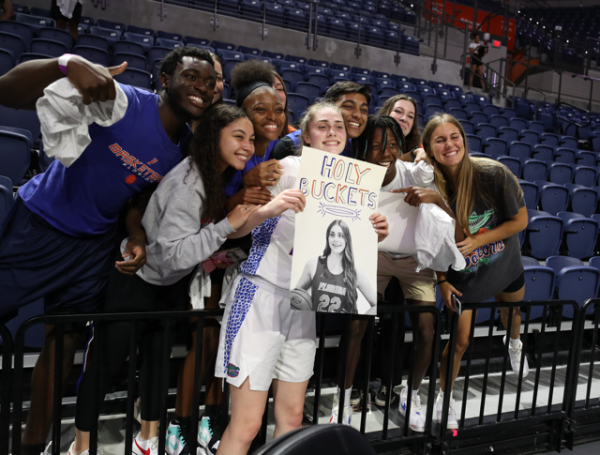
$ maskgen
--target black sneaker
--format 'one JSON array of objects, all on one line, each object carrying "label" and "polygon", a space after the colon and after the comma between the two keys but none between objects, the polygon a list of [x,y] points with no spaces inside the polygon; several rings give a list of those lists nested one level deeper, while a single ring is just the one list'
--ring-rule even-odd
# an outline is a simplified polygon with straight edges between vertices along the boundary
[{"label": "black sneaker", "polygon": [[[386,386],[382,385],[376,395],[374,400],[376,405],[379,406],[385,406],[386,402],[386,398],[387,388]],[[398,396],[392,389],[390,397],[390,405],[392,405],[395,401]]]},{"label": "black sneaker", "polygon": [[355,406],[359,404],[361,400],[361,396],[358,389],[352,389],[350,399],[350,403],[348,403],[352,406]]},{"label": "black sneaker", "polygon": [[218,423],[218,418],[215,422],[208,416],[203,416],[200,424],[200,428],[198,434],[198,440],[199,446],[203,448],[208,455],[212,455],[216,454],[221,438],[225,428]]},{"label": "black sneaker", "polygon": [[358,403],[359,404],[354,405],[353,408],[353,412],[361,413],[364,405],[366,405],[367,410],[367,414],[371,412],[371,394],[369,393],[367,394],[367,398],[365,401],[364,399],[362,390],[360,393],[360,399]]}]

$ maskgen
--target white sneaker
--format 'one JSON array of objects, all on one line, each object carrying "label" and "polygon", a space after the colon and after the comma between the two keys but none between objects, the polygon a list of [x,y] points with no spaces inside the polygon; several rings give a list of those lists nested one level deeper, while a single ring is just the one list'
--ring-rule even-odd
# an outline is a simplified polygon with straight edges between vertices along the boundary
[{"label": "white sneaker", "polygon": [[[52,441],[50,441],[43,452],[42,451],[40,455],[51,455],[52,449]],[[73,455],[72,451],[71,450],[74,443],[70,446],[69,453],[68,455]]]},{"label": "white sneaker", "polygon": [[[89,455],[89,449],[86,450],[78,454],[75,454],[74,449],[74,441],[70,446],[68,450],[68,454],[66,455]],[[52,443],[51,441],[46,448],[42,455],[51,455],[51,451]],[[98,449],[97,452],[98,455],[102,455],[103,454],[102,450]]]},{"label": "white sneaker", "polygon": [[145,440],[141,439],[139,433],[134,440],[132,447],[132,455],[158,455],[158,436]]},{"label": "white sneaker", "polygon": [[[458,423],[456,413],[454,409],[454,405],[455,403],[453,398],[451,395],[449,406],[447,424],[447,429],[458,429]],[[436,403],[436,412],[434,415],[434,421],[440,423],[442,419],[443,397],[443,393],[440,393],[437,398]]]},{"label": "white sneaker", "polygon": [[[339,407],[337,393],[334,398],[331,417],[329,423],[338,423],[339,411]],[[344,405],[343,413],[342,424],[347,425],[351,425],[352,411],[352,407],[348,404]]]},{"label": "white sneaker", "polygon": [[[508,347],[510,358],[511,366],[513,371],[517,376],[519,373],[522,354],[522,343],[519,339],[519,348],[512,348],[509,341]],[[526,355],[524,359],[523,372],[523,379],[527,376],[529,372],[529,367]],[[506,344],[506,334],[503,339],[503,343]]]},{"label": "white sneaker", "polygon": [[[419,394],[415,395],[411,394],[412,398],[411,403],[411,409],[409,423],[410,430],[421,433],[425,431],[425,416],[422,410],[420,398]],[[399,411],[404,417],[406,415],[407,403],[407,395],[408,387],[403,386],[400,396]]]}]

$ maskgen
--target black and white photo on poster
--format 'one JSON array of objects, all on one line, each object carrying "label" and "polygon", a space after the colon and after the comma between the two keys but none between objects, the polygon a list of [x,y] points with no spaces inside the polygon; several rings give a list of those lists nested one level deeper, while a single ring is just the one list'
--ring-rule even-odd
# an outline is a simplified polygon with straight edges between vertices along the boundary
[{"label": "black and white photo on poster", "polygon": [[324,312],[366,314],[376,314],[377,235],[369,218],[378,211],[379,193],[385,172],[383,167],[310,148],[304,146],[301,164],[296,184],[303,192],[307,201],[304,211],[296,215],[296,226],[294,242],[291,284],[291,304],[294,309]]}]

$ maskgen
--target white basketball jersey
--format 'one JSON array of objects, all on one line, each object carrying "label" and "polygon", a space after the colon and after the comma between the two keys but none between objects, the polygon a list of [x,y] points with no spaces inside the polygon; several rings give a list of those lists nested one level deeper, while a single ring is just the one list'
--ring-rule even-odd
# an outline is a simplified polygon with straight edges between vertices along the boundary
[{"label": "white basketball jersey", "polygon": [[[241,265],[241,272],[248,275],[258,276],[276,286],[285,289],[290,288],[295,222],[295,213],[291,208],[276,218],[269,218],[252,231],[252,247],[248,259]],[[284,166],[283,174],[276,185],[268,188],[275,197],[286,189],[294,189],[300,164],[300,157],[289,156],[279,162]]]}]

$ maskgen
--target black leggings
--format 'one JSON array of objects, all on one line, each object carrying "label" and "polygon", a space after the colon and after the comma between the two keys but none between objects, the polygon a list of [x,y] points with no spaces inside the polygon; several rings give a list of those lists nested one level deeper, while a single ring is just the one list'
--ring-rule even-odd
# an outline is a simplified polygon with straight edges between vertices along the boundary
[{"label": "black leggings", "polygon": [[[98,414],[108,388],[122,370],[129,354],[129,341],[131,326],[128,320],[95,324],[95,338],[90,363],[82,377],[79,387],[76,410],[76,428],[82,431],[91,431],[93,423],[98,418]],[[189,276],[170,286],[158,286],[147,283],[136,275],[132,276],[123,275],[113,268],[110,275],[107,298],[103,309],[103,313],[148,312],[162,310],[179,310],[188,308],[187,288]],[[136,344],[139,348],[139,355],[141,362],[139,376],[139,385],[141,401],[141,419],[148,421],[159,421],[163,406],[162,393],[168,379],[168,359],[172,344],[172,335],[167,342],[168,352],[166,358],[163,351],[164,335],[164,323],[160,321],[141,321],[136,324]]]}]

